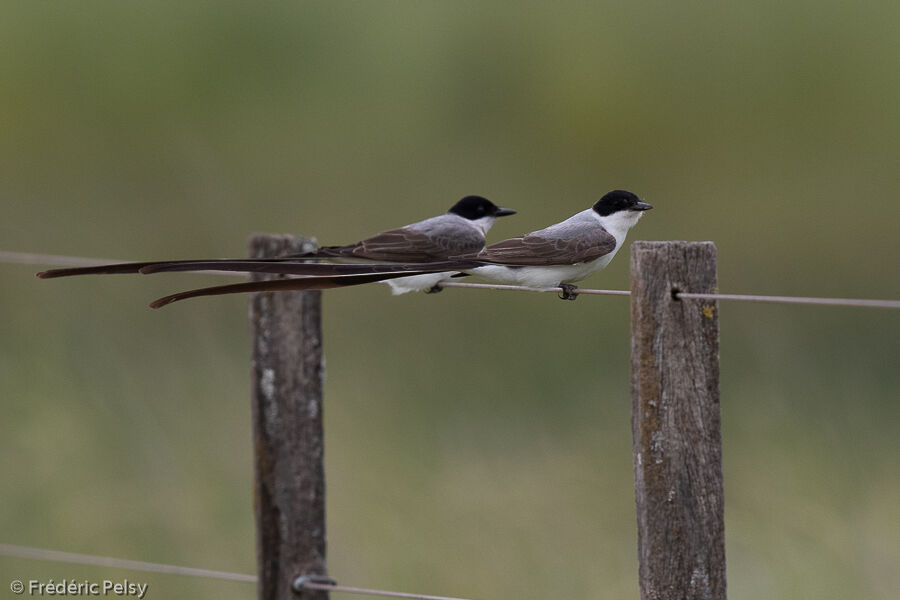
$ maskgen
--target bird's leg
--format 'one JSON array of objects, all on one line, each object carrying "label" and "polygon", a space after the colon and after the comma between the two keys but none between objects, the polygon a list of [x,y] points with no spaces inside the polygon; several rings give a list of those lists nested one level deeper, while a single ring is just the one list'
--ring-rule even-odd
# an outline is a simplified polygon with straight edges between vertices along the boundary
[{"label": "bird's leg", "polygon": [[577,286],[570,284],[564,283],[560,283],[559,286],[562,290],[562,292],[559,296],[560,299],[573,301],[577,299],[578,293],[574,290],[578,290]]},{"label": "bird's leg", "polygon": [[435,294],[443,291],[444,289],[439,282],[433,286],[425,291],[426,294]]}]

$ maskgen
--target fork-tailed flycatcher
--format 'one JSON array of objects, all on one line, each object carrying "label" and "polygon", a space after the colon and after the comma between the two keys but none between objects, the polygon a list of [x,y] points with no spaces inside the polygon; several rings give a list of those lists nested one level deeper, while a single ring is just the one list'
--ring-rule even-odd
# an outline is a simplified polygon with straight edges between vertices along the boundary
[{"label": "fork-tailed flycatcher", "polygon": [[604,268],[609,264],[623,244],[627,233],[652,206],[643,202],[632,192],[616,190],[605,195],[590,208],[549,227],[487,246],[474,259],[488,264],[464,271],[495,282],[519,285],[541,289],[562,287],[564,299],[575,299],[573,284]]},{"label": "fork-tailed flycatcher", "polygon": [[[303,262],[314,259],[321,259],[388,264],[395,268],[427,262],[429,267],[452,258],[456,260],[476,254],[485,247],[485,235],[498,217],[516,214],[515,210],[498,207],[484,197],[467,195],[451,207],[447,213],[377,234],[351,245],[319,247],[315,252],[275,259],[251,260],[246,259],[188,260],[158,262],[138,262],[75,268],[54,269],[38,273],[41,279],[74,275],[175,271],[222,270],[285,272],[310,275],[351,273],[356,274],[373,272],[364,267],[310,264]],[[432,267],[426,274],[400,277],[383,281],[391,286],[394,294],[434,289],[438,282],[453,275],[457,271],[435,272]],[[293,271],[278,271],[278,266],[292,263],[296,265]],[[384,271],[383,266],[374,271]]]}]

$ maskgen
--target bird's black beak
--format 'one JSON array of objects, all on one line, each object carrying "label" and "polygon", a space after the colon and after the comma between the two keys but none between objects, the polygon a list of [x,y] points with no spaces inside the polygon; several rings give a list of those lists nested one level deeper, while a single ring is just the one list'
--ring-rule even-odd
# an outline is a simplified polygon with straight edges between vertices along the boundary
[{"label": "bird's black beak", "polygon": [[639,211],[644,211],[654,208],[650,204],[640,201],[638,201],[632,208],[632,210]]},{"label": "bird's black beak", "polygon": [[512,215],[516,214],[516,210],[505,208],[499,208],[499,206],[493,216],[499,217]]}]

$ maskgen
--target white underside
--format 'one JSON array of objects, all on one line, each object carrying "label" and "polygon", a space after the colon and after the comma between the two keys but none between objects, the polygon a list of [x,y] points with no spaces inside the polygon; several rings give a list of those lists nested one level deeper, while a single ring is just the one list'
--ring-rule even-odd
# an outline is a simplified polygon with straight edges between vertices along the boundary
[{"label": "white underside", "polygon": [[[447,272],[418,275],[387,280],[380,282],[390,286],[393,296],[412,292],[419,292],[426,291],[434,287],[438,282],[448,279],[458,271]],[[446,231],[448,219],[455,227],[476,227],[482,235],[487,233],[497,219],[493,215],[474,220],[465,219],[454,214],[446,214],[419,222],[409,226],[413,230],[427,231],[431,228],[436,227]],[[373,262],[371,261],[359,261],[363,262]]]},{"label": "white underside", "polygon": [[617,213],[606,217],[599,217],[595,211],[589,209],[545,230],[565,229],[569,236],[578,237],[579,229],[596,227],[598,224],[615,237],[616,245],[611,252],[591,262],[565,265],[511,267],[498,265],[488,265],[467,271],[467,273],[488,279],[492,282],[532,287],[542,289],[558,287],[560,283],[573,283],[582,280],[596,272],[605,268],[612,260],[623,244],[628,230],[636,224],[644,213],[630,211]]},{"label": "white underside", "polygon": [[387,280],[380,282],[390,286],[393,295],[398,295],[410,292],[417,292],[426,291],[435,286],[438,282],[446,280],[456,273],[456,271],[418,275]]},{"label": "white underside", "polygon": [[616,252],[612,252],[594,261],[572,265],[530,266],[520,267],[512,267],[496,265],[489,265],[468,270],[467,273],[498,283],[526,286],[540,289],[558,287],[560,283],[571,283],[579,281],[606,267],[612,259]]}]

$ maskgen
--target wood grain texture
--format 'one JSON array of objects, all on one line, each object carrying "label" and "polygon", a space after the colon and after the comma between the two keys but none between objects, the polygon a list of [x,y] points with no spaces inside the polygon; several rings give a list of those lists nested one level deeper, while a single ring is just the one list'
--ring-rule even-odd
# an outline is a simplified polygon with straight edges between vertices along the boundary
[{"label": "wood grain texture", "polygon": [[[300,574],[326,575],[325,556],[326,552],[323,447],[322,398],[324,368],[322,354],[321,291],[258,292],[250,298],[250,318],[253,341],[252,374],[252,404],[255,456],[254,503],[257,523],[258,597],[262,600],[284,599],[327,600],[328,592],[311,590],[298,594],[291,590],[293,579]],[[256,234],[250,241],[250,254],[254,259],[315,250],[315,244],[309,240],[293,236]],[[281,277],[268,274],[253,274],[254,281]]]},{"label": "wood grain texture", "polygon": [[636,242],[631,246],[632,416],[635,492],[637,512],[640,590],[643,600],[672,599],[724,599],[726,595],[723,486],[722,479],[719,397],[718,330],[718,306],[715,300],[676,300],[672,291],[707,293],[716,292],[716,248],[712,242]]}]

